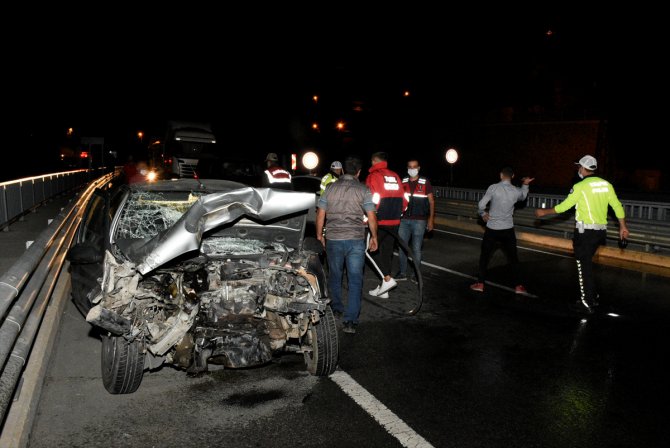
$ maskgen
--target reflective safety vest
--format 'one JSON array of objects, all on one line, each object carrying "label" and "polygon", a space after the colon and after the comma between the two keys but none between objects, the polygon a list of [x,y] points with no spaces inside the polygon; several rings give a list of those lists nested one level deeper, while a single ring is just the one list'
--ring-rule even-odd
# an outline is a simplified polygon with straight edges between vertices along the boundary
[{"label": "reflective safety vest", "polygon": [[377,209],[377,219],[379,225],[391,226],[395,226],[400,224],[401,215],[406,208],[408,203],[407,198],[405,197],[401,179],[394,171],[387,169],[387,161],[375,163],[369,170],[369,174],[366,179],[366,183],[373,195],[373,201],[376,205]]},{"label": "reflective safety vest", "polygon": [[430,203],[428,197],[429,194],[433,193],[431,184],[426,178],[420,176],[416,181],[410,184],[410,178],[408,177],[402,179],[402,183],[404,188],[404,192],[409,204],[403,215],[403,218],[410,219],[428,219],[430,212]]},{"label": "reflective safety vest", "polygon": [[278,166],[272,166],[264,171],[263,186],[266,187],[273,188],[292,189],[292,178],[290,173],[282,168]]},{"label": "reflective safety vest", "polygon": [[611,206],[615,213],[616,217],[620,219],[625,218],[625,212],[621,203],[618,198],[612,185],[607,181],[599,177],[591,175],[587,177],[575,184],[567,198],[553,208],[558,213],[562,213],[575,206],[575,218],[577,222],[582,222],[585,224],[594,224],[607,225],[607,218],[608,206]]},{"label": "reflective safety vest", "polygon": [[334,182],[338,180],[338,178],[334,173],[330,172],[328,173],[322,177],[320,185],[320,190],[319,194],[322,195],[325,189],[329,184]]}]

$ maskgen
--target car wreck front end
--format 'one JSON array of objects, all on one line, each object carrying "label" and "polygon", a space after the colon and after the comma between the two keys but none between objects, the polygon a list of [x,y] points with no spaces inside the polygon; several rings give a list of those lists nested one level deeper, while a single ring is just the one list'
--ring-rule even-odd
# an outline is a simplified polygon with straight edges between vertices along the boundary
[{"label": "car wreck front end", "polygon": [[320,244],[304,235],[308,210],[314,206],[314,194],[247,187],[209,194],[132,190],[119,210],[112,225],[113,246],[106,254],[100,288],[86,319],[107,332],[103,339],[103,382],[110,393],[130,393],[138,388],[144,370],[168,363],[193,373],[205,372],[211,363],[231,368],[241,368],[265,364],[280,353],[303,353],[307,370],[314,375],[329,375],[337,365],[338,341],[335,321],[326,296],[324,274],[319,257]]}]

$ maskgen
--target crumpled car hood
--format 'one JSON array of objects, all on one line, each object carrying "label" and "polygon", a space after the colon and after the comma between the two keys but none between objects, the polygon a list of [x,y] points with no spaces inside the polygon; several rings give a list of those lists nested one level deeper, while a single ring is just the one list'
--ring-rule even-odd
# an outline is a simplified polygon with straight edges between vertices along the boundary
[{"label": "crumpled car hood", "polygon": [[173,226],[157,235],[141,246],[135,248],[127,255],[137,266],[137,270],[143,275],[157,268],[183,254],[199,248],[204,232],[234,221],[242,216],[267,221],[315,208],[315,194],[299,192],[247,187],[227,192],[210,194],[200,197]]}]

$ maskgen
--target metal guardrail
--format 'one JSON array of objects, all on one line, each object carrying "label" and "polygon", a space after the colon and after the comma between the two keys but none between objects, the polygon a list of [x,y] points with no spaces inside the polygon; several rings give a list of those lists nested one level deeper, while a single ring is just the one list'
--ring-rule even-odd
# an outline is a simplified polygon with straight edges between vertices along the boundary
[{"label": "metal guardrail", "polygon": [[24,178],[0,183],[0,228],[7,231],[9,224],[22,217],[26,212],[31,210],[53,197],[87,183],[103,174],[106,168],[93,170],[83,169]]},{"label": "metal guardrail", "polygon": [[[622,200],[621,202],[624,208],[627,220],[631,219],[635,219],[670,223],[670,203],[639,201]],[[460,200],[461,201],[478,202],[485,195],[485,190],[480,190],[437,186],[433,186],[435,198]],[[538,208],[549,208],[553,207],[565,199],[565,196],[533,193],[528,194],[527,207]]]},{"label": "metal guardrail", "polygon": [[28,361],[32,346],[40,328],[44,314],[51,301],[51,296],[64,263],[66,254],[90,197],[95,189],[106,186],[116,175],[120,174],[120,168],[115,171],[105,175],[90,183],[78,199],[60,213],[13,265],[0,279],[0,422],[4,421],[23,370]]},{"label": "metal guardrail", "polygon": [[[655,221],[631,218],[627,218],[626,222],[630,232],[629,240],[629,249],[652,253],[661,253],[670,251],[670,222]],[[514,215],[514,222],[517,229],[530,232],[554,236],[566,239],[571,239],[575,229],[574,218],[574,212],[557,215],[553,218],[537,219],[534,214],[534,207],[525,206],[516,209]],[[477,202],[439,198],[435,200],[437,214],[453,216],[457,219],[478,222],[479,218],[477,211]],[[608,221],[607,239],[614,241],[618,240],[618,224],[615,218],[610,217]],[[547,203],[547,207],[554,206]]]}]

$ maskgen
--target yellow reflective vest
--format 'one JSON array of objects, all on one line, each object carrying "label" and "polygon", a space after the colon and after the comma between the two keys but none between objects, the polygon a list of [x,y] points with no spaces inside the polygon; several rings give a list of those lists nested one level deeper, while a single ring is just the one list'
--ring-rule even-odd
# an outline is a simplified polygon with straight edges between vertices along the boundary
[{"label": "yellow reflective vest", "polygon": [[598,224],[607,225],[607,220],[608,206],[611,206],[614,211],[617,218],[621,219],[625,217],[625,213],[623,207],[616,194],[614,188],[611,183],[597,176],[588,176],[574,185],[570,193],[567,198],[553,208],[558,213],[562,213],[574,206],[576,210],[575,217],[576,221],[586,224]]},{"label": "yellow reflective vest", "polygon": [[325,175],[321,179],[319,195],[322,195],[327,186],[328,185],[338,180],[337,176],[331,172],[330,172]]}]

